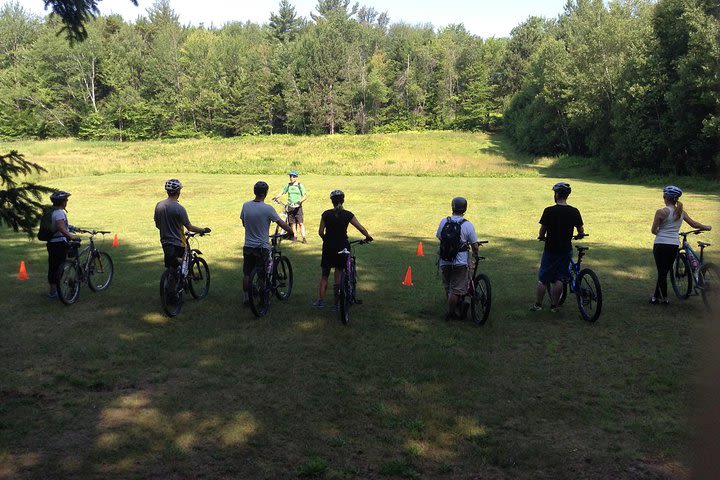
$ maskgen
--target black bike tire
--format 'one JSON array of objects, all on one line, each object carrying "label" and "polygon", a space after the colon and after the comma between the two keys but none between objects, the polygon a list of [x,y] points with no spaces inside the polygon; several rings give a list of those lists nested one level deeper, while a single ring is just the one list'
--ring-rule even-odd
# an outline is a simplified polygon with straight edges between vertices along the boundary
[{"label": "black bike tire", "polygon": [[[194,299],[200,300],[203,299],[208,295],[210,286],[210,273],[208,265],[205,259],[196,255],[190,263],[188,277],[189,290]],[[203,287],[199,289],[199,285],[203,285]]]},{"label": "black bike tire", "polygon": [[[79,266],[75,260],[67,260],[62,263],[58,269],[56,290],[58,297],[64,305],[72,305],[78,301],[81,282],[81,274]],[[66,285],[67,289],[62,288]]]},{"label": "black bike tire", "polygon": [[[289,258],[281,255],[273,265],[273,279],[275,287],[275,295],[280,300],[287,300],[291,295],[293,284],[293,271]],[[280,276],[285,276],[285,289],[281,290],[279,284],[281,280]]]},{"label": "black bike tire", "polygon": [[268,288],[261,284],[265,282],[265,271],[255,268],[251,272],[249,278],[249,287],[248,291],[249,303],[251,310],[256,317],[260,318],[267,314],[269,307],[269,292]]},{"label": "black bike tire", "polygon": [[[602,292],[599,280],[595,272],[588,268],[586,268],[581,270],[577,277],[576,288],[576,295],[578,308],[583,319],[588,322],[596,322],[600,315],[602,310]],[[589,277],[592,283],[591,287],[594,294],[590,300],[594,302],[596,306],[593,312],[589,313],[586,309],[585,305],[586,305],[585,289],[583,285],[583,282],[586,277]]]},{"label": "black bike tire", "polygon": [[[95,258],[90,261],[90,269],[88,272],[88,287],[94,292],[98,292],[106,290],[110,285],[112,281],[114,273],[114,265],[111,257],[107,253],[99,251],[95,251]],[[93,282],[93,278],[95,271],[93,264],[96,260],[96,259],[100,261],[100,264],[104,266],[107,270],[107,277],[103,283],[98,285],[97,282]],[[105,259],[105,262],[98,259]]]},{"label": "black bike tire", "polygon": [[[562,287],[560,296],[558,300],[558,306],[563,305],[567,298],[568,289],[568,285],[567,281],[562,281]],[[554,284],[550,283],[545,284],[549,300],[552,302],[552,288]]]},{"label": "black bike tire", "polygon": [[717,311],[720,307],[720,268],[716,265],[712,263],[704,263],[699,273],[702,286],[700,288],[703,301],[708,311],[713,312]]},{"label": "black bike tire", "polygon": [[471,318],[476,325],[481,326],[485,324],[488,320],[491,306],[491,285],[489,277],[484,274],[478,274],[473,281],[475,293],[471,299]]},{"label": "black bike tire", "polygon": [[338,309],[340,320],[343,325],[348,325],[350,320],[351,295],[349,277],[347,272],[343,271],[341,277],[338,295]]},{"label": "black bike tire", "polygon": [[[684,252],[679,252],[671,268],[670,275],[671,284],[677,298],[683,300],[689,298],[693,288],[693,278],[690,265],[686,255]],[[687,281],[687,286],[685,287],[677,282],[680,278],[685,278]]]},{"label": "black bike tire", "polygon": [[[183,290],[176,288],[174,292],[169,282],[169,278],[172,274],[171,269],[166,268],[161,276],[160,283],[160,298],[163,311],[170,317],[175,317],[181,312],[183,301]],[[175,304],[168,303],[168,299],[170,295],[177,295],[177,300]]]}]

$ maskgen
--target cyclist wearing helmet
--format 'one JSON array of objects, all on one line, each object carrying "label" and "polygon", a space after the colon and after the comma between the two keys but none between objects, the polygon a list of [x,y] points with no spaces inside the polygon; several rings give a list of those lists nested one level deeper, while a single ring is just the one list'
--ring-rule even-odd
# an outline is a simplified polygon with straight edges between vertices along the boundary
[{"label": "cyclist wearing helmet", "polygon": [[690,218],[679,199],[682,194],[682,190],[674,185],[667,185],[663,190],[664,207],[656,211],[652,225],[651,231],[655,236],[653,250],[658,276],[654,293],[650,300],[650,304],[661,304],[665,305],[669,303],[667,293],[667,276],[671,269],[678,252],[678,236],[683,220],[694,228],[709,231],[711,226],[702,224]]},{"label": "cyclist wearing helmet", "polygon": [[299,173],[295,170],[289,171],[289,183],[284,186],[282,190],[271,199],[275,200],[284,194],[288,194],[288,217],[287,221],[294,232],[292,241],[296,241],[300,232],[302,243],[307,243],[306,239],[302,206],[307,197],[307,193],[304,186],[298,180]]},{"label": "cyclist wearing helmet", "polygon": [[270,253],[270,248],[268,231],[271,222],[275,222],[292,236],[292,229],[286,222],[281,219],[273,207],[264,202],[270,186],[264,181],[258,181],[254,186],[255,198],[243,204],[240,216],[242,224],[245,229],[245,239],[243,249],[243,305],[249,305],[248,291],[250,274],[255,266],[263,263]]},{"label": "cyclist wearing helmet", "polygon": [[193,226],[190,222],[186,210],[179,202],[179,197],[183,186],[179,180],[175,179],[165,181],[165,189],[167,193],[167,199],[161,201],[156,204],[154,215],[155,224],[159,231],[160,239],[164,254],[164,263],[166,268],[176,268],[179,260],[184,256],[185,240],[184,229],[198,233],[209,233],[212,229]]},{"label": "cyclist wearing helmet", "polygon": [[318,292],[318,297],[312,306],[320,308],[325,306],[324,297],[326,292],[330,270],[334,267],[334,286],[335,298],[333,310],[337,310],[338,306],[337,293],[341,278],[342,271],[345,267],[345,257],[337,253],[345,248],[350,249],[347,233],[348,225],[352,224],[365,237],[365,241],[369,242],[374,240],[353,213],[344,209],[345,194],[339,190],[335,190],[330,193],[330,199],[333,205],[332,209],[327,210],[322,214],[318,233],[323,240],[321,263],[321,277]]},{"label": "cyclist wearing helmet", "polygon": [[562,283],[568,274],[568,266],[572,256],[572,241],[574,229],[577,229],[577,235],[580,239],[584,236],[583,221],[579,210],[567,204],[567,199],[571,192],[570,184],[563,182],[558,182],[552,188],[554,195],[555,205],[545,208],[539,222],[541,225],[537,239],[545,241],[536,290],[536,303],[530,307],[530,311],[537,311],[542,310],[542,304],[546,290],[546,285],[553,284],[552,295],[550,299],[550,311],[555,313],[562,289]]},{"label": "cyclist wearing helmet", "polygon": [[[466,315],[469,304],[459,304],[462,297],[467,294],[468,276],[468,271],[473,268],[472,261],[468,253],[467,245],[469,245],[476,256],[478,252],[478,241],[474,225],[464,218],[467,207],[467,200],[463,197],[454,197],[451,202],[452,215],[441,220],[435,236],[441,241],[441,257],[438,262],[442,273],[443,284],[447,294],[447,306],[446,319],[462,318]],[[447,249],[451,251],[446,260],[442,258],[442,249]],[[449,227],[455,226],[454,234],[450,234],[451,228],[445,229],[447,223]],[[444,245],[451,241],[454,245]]]},{"label": "cyclist wearing helmet", "polygon": [[63,191],[55,191],[50,197],[52,204],[52,210],[50,223],[53,233],[52,237],[48,240],[46,246],[48,253],[48,273],[47,277],[49,286],[48,298],[53,299],[57,299],[57,277],[59,268],[66,259],[68,248],[68,241],[79,241],[80,238],[71,234],[76,228],[69,224],[66,212],[66,209],[70,193]]}]

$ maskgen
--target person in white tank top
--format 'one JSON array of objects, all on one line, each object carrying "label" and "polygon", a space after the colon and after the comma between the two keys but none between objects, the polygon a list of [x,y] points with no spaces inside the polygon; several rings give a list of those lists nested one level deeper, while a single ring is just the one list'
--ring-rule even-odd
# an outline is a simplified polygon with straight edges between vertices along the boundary
[{"label": "person in white tank top", "polygon": [[683,191],[678,187],[670,185],[663,188],[663,198],[666,205],[656,211],[651,229],[651,231],[655,236],[653,251],[658,274],[655,291],[649,302],[655,305],[660,304],[665,305],[669,304],[667,292],[667,276],[677,255],[679,242],[678,233],[684,221],[694,228],[709,231],[711,226],[705,225],[690,218],[679,199]]}]

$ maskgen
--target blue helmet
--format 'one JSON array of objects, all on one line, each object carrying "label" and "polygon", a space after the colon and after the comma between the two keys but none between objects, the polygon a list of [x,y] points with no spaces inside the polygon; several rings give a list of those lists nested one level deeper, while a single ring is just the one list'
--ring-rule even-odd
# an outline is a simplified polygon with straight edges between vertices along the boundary
[{"label": "blue helmet", "polygon": [[288,174],[289,176],[298,177],[299,175],[299,173],[295,170],[290,170]]},{"label": "blue helmet", "polygon": [[679,187],[673,185],[669,185],[663,188],[663,195],[673,200],[676,200],[680,198],[683,192],[682,191]]}]

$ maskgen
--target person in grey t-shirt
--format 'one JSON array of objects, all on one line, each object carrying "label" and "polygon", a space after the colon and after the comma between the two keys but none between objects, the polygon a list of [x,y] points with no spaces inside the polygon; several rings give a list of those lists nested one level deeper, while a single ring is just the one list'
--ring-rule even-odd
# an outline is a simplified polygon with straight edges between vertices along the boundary
[{"label": "person in grey t-shirt", "polygon": [[275,222],[291,236],[293,232],[290,226],[280,218],[274,208],[264,202],[269,189],[268,183],[259,180],[254,186],[255,199],[244,203],[239,217],[245,230],[245,242],[243,248],[243,305],[249,305],[248,291],[250,274],[255,266],[262,263],[268,256],[270,247],[268,234],[271,221]]},{"label": "person in grey t-shirt", "polygon": [[165,181],[165,189],[169,198],[157,203],[154,214],[155,225],[159,230],[164,256],[165,268],[176,268],[178,264],[178,259],[184,256],[185,242],[184,229],[198,233],[209,233],[212,229],[197,227],[190,223],[186,209],[178,201],[183,186],[179,180],[175,179]]}]

